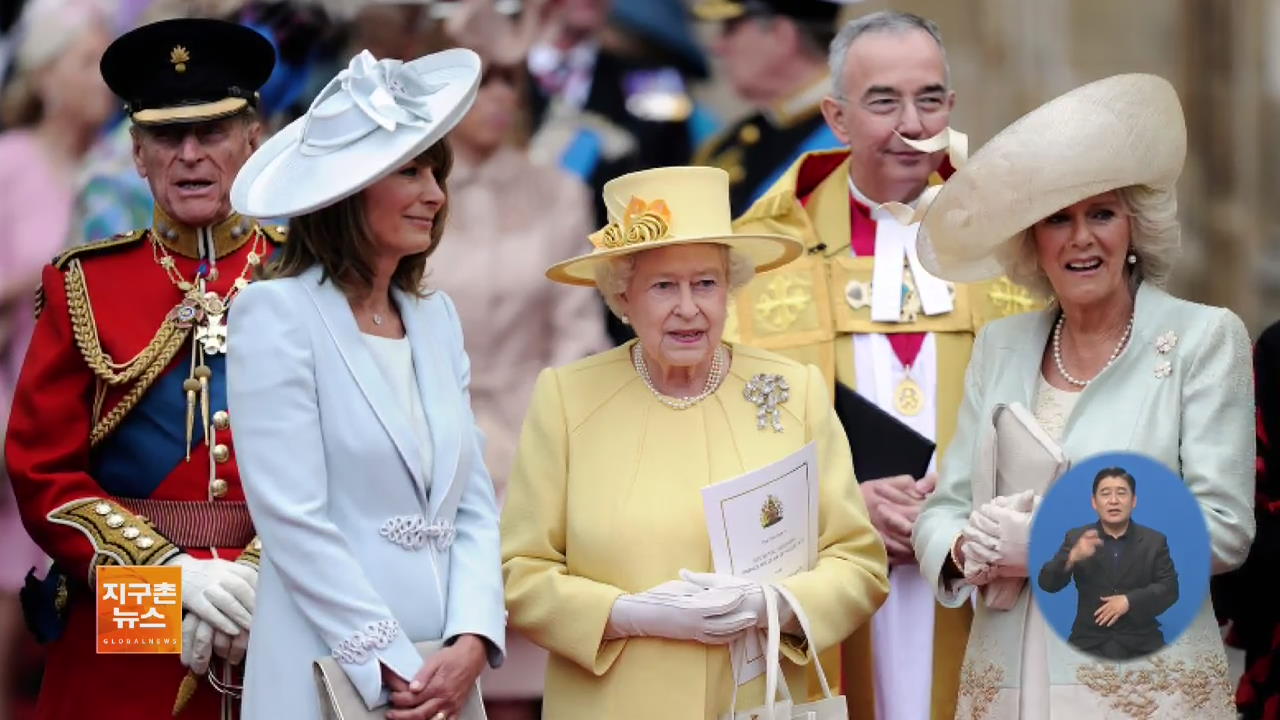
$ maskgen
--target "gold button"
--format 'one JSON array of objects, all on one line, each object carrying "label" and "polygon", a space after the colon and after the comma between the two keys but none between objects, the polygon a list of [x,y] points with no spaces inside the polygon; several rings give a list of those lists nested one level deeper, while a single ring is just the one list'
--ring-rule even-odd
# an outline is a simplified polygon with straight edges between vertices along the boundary
[{"label": "gold button", "polygon": [[220,498],[226,496],[228,489],[228,483],[222,479],[214,479],[210,484],[210,493],[215,498]]},{"label": "gold button", "polygon": [[230,459],[230,449],[224,444],[217,444],[212,449],[212,454],[215,461],[220,464],[225,463]]},{"label": "gold button", "polygon": [[226,411],[218,411],[214,413],[212,418],[215,429],[220,430],[224,430],[228,429],[230,425],[229,418],[229,413]]},{"label": "gold button", "polygon": [[755,124],[746,124],[739,130],[739,138],[744,144],[751,145],[756,143],[760,140],[761,134],[760,130]]}]

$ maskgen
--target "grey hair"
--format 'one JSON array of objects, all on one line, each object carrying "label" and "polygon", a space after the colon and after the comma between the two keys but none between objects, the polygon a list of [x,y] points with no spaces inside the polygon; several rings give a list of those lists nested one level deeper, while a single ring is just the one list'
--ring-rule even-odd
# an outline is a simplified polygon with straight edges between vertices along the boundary
[{"label": "grey hair", "polygon": [[[1162,288],[1166,285],[1176,260],[1180,245],[1180,225],[1177,219],[1177,205],[1176,192],[1173,188],[1157,188],[1135,185],[1114,190],[1130,219],[1130,251],[1138,258],[1131,267],[1130,282],[1133,287],[1140,281],[1148,281]],[[1009,279],[1042,298],[1053,297],[1053,289],[1046,274],[1039,264],[1033,225],[1005,244],[997,251],[997,255]]]},{"label": "grey hair", "polygon": [[[636,257],[641,253],[629,253],[596,263],[594,270],[596,285],[611,312],[620,319],[625,315],[619,296],[625,292],[635,272]],[[755,274],[755,262],[743,253],[721,245],[726,252],[728,291],[730,295],[751,281]]]},{"label": "grey hair", "polygon": [[950,69],[942,36],[937,24],[921,16],[912,13],[889,10],[883,10],[864,15],[849,21],[842,27],[830,45],[828,56],[829,69],[833,88],[833,94],[839,99],[847,99],[841,86],[849,49],[860,36],[870,33],[893,33],[898,34],[915,30],[923,31],[935,40],[943,56],[945,85],[950,87]]}]

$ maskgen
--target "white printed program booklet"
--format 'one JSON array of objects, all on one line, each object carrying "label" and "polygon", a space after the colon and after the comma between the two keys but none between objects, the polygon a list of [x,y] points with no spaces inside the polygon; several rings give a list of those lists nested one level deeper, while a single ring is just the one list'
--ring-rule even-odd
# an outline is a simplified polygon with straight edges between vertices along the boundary
[{"label": "white printed program booklet", "polygon": [[[812,568],[817,563],[819,478],[815,443],[811,442],[799,450],[767,466],[703,488],[703,500],[715,572],[761,582],[775,581]],[[764,672],[764,654],[757,632],[747,636],[745,657],[732,651],[737,682],[743,684]]]}]

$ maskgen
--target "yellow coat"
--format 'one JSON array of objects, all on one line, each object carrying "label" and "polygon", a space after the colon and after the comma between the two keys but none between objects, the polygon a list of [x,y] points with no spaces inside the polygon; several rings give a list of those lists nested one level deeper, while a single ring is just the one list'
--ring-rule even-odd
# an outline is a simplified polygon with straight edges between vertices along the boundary
[{"label": "yellow coat", "polygon": [[[867,621],[888,594],[885,548],[869,521],[852,473],[849,450],[819,370],[760,350],[734,345],[732,365],[719,390],[695,407],[678,412],[659,403],[633,369],[629,344],[540,374],[523,431],[502,522],[502,556],[510,624],[552,652],[545,690],[544,716],[558,720],[695,719],[713,718],[729,709],[732,683],[727,647],[649,638],[601,640],[614,600],[622,593],[642,591],[677,577],[679,569],[712,570],[700,488],[775,461],[815,440],[821,469],[818,566],[786,580],[811,620],[817,648],[833,647]],[[781,373],[791,386],[790,400],[781,405],[784,432],[756,429],[756,406],[742,396],[746,383],[758,373]],[[795,692],[806,696],[800,646],[784,643],[784,668]],[[746,709],[763,701],[763,677],[740,689],[739,708]]]}]

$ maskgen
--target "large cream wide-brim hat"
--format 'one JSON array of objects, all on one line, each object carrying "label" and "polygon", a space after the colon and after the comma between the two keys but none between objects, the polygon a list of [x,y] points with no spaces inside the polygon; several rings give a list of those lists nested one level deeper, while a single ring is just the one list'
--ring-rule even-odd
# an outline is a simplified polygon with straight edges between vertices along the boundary
[{"label": "large cream wide-brim hat", "polygon": [[1174,88],[1165,79],[1149,74],[1123,74],[1092,82],[1054,99],[1014,122],[989,141],[945,182],[926,210],[916,239],[920,260],[930,273],[954,282],[979,282],[1004,273],[1000,258],[1002,246],[1019,240],[1026,229],[1055,212],[1100,193],[1134,185],[1171,192],[1182,169],[1186,152],[1186,130],[1181,106]]},{"label": "large cream wide-brim hat", "polygon": [[270,218],[294,217],[322,208],[359,192],[425,151],[456,125],[473,104],[479,85],[481,66],[479,55],[468,49],[449,49],[406,62],[376,59],[364,50],[322,90],[306,114],[275,134],[258,148],[238,173],[231,189],[231,202],[236,211],[251,217]]},{"label": "large cream wide-brim hat", "polygon": [[732,230],[728,173],[720,168],[682,166],[651,169],[620,176],[606,183],[602,191],[610,224],[590,236],[594,251],[558,263],[546,271],[548,279],[567,284],[590,286],[596,285],[594,270],[598,263],[616,257],[674,245],[708,243],[725,245],[751,259],[757,272],[763,272],[791,262],[803,252],[803,243],[792,237],[766,234],[736,234]]}]

